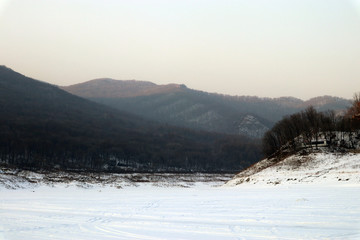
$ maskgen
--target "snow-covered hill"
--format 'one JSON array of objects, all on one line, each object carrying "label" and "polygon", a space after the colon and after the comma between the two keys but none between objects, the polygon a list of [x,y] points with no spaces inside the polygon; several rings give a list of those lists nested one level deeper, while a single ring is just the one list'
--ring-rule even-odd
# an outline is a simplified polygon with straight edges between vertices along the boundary
[{"label": "snow-covered hill", "polygon": [[283,184],[316,183],[333,184],[337,183],[358,184],[360,185],[360,153],[332,153],[325,151],[320,151],[304,155],[298,154],[288,157],[283,160],[279,161],[273,158],[263,160],[236,175],[233,179],[226,183],[226,186],[246,185]]}]

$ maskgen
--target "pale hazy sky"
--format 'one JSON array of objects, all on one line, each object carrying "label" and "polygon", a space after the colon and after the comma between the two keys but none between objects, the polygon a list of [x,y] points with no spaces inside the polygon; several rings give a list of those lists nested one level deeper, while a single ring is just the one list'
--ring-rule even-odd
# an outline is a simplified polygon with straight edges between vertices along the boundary
[{"label": "pale hazy sky", "polygon": [[257,95],[263,97],[293,96],[305,99],[316,96],[329,95],[352,98],[354,92],[360,91],[360,0],[127,0],[0,0],[0,65],[5,65],[28,76],[58,85],[68,85],[102,77],[107,77],[124,80],[132,79],[152,81],[158,84],[175,83],[184,83],[190,88],[234,95]]}]

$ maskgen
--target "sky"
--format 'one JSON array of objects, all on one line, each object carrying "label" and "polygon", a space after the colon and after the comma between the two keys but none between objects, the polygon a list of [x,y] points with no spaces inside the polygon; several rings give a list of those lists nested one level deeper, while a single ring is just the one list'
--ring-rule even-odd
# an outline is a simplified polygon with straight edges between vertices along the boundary
[{"label": "sky", "polygon": [[351,99],[354,93],[360,91],[360,0],[126,0],[0,0],[0,63],[30,77],[54,84],[64,86],[87,81],[92,79],[107,77],[122,80],[144,80],[159,84],[178,83],[194,89],[233,95],[245,95],[265,97],[291,96],[306,99],[317,96],[330,95]]}]

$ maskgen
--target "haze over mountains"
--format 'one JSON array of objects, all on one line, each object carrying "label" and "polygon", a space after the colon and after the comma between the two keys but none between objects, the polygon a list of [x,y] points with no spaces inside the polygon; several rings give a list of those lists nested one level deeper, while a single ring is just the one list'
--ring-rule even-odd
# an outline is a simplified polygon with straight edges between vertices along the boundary
[{"label": "haze over mountains", "polygon": [[273,99],[253,97],[236,97],[209,93],[193,90],[179,84],[161,85],[140,81],[120,81],[109,79],[101,79],[63,88],[79,96],[72,95],[55,86],[26,77],[0,65],[0,162],[12,165],[30,168],[46,168],[106,170],[113,171],[197,171],[213,172],[230,171],[236,172],[260,160],[261,154],[259,140],[250,140],[259,137],[284,115],[295,112],[311,103],[319,109],[333,109],[343,111],[349,104],[348,100],[332,97],[320,97],[305,102],[294,98],[285,98]]},{"label": "haze over mountains", "polygon": [[154,172],[161,171],[174,172],[179,171],[190,172],[194,171],[211,172],[237,171],[259,160],[261,156],[258,144],[244,137],[230,136],[167,126],[146,120],[128,113],[121,111],[75,96],[64,91],[55,86],[26,77],[4,66],[0,66],[0,163],[22,168],[35,169],[52,169],[104,171],[141,171]]},{"label": "haze over mountains", "polygon": [[210,93],[190,89],[183,85],[178,84],[158,85],[150,82],[133,80],[125,81],[116,80],[115,79],[97,79],[86,82],[61,88],[71,93],[118,109],[124,111],[132,113],[145,118],[168,124],[213,132],[244,135],[254,138],[261,138],[265,132],[284,116],[292,114],[312,105],[319,111],[333,110],[339,113],[350,107],[350,101],[342,98],[327,96],[316,97],[305,101],[293,97],[269,98],[261,98],[253,96],[233,96]]}]

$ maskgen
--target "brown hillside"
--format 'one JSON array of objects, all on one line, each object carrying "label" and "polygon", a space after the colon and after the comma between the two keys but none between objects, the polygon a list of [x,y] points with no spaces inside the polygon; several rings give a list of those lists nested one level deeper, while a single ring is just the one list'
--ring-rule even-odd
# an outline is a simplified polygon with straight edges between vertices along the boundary
[{"label": "brown hillside", "polygon": [[122,98],[142,96],[146,96],[156,94],[174,92],[182,91],[185,88],[184,85],[175,84],[159,85],[150,82],[131,80],[125,80],[125,81],[109,79],[96,79],[87,82],[73,85],[61,88],[75,95],[87,98]]}]

